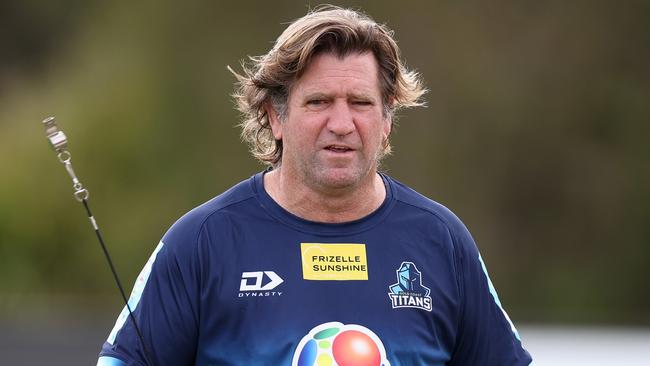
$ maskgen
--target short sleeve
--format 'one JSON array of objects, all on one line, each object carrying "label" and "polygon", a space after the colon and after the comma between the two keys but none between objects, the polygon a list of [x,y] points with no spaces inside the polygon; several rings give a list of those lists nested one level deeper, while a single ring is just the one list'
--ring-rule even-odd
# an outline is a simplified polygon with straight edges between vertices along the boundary
[{"label": "short sleeve", "polygon": [[196,352],[198,333],[200,290],[200,265],[197,250],[199,238],[199,230],[186,223],[181,219],[170,230],[155,249],[136,281],[129,299],[129,303],[145,344],[143,346],[125,306],[101,350],[98,365],[146,365],[150,363],[160,366],[165,365],[193,365]]},{"label": "short sleeve", "polygon": [[469,232],[462,225],[462,229],[456,237],[458,265],[459,271],[458,275],[462,300],[461,314],[457,336],[456,345],[450,365],[455,366],[529,366],[533,360],[523,347],[518,333],[502,306],[495,289],[488,275],[487,269]]}]

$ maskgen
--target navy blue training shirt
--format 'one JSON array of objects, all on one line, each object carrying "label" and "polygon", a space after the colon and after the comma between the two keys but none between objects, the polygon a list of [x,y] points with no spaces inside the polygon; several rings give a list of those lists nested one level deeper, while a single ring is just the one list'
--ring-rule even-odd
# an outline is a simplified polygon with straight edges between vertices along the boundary
[{"label": "navy blue training shirt", "polygon": [[[148,353],[154,365],[391,366],[423,365],[434,366],[521,366],[531,364],[531,357],[522,347],[518,334],[501,305],[473,239],[461,221],[446,208],[385,175],[386,199],[376,211],[357,221],[333,224],[310,222],[283,210],[263,189],[263,173],[259,173],[185,215],[166,233],[137,279],[129,302],[142,333]],[[146,365],[143,350],[127,312],[123,310],[102,349],[97,365]]]}]

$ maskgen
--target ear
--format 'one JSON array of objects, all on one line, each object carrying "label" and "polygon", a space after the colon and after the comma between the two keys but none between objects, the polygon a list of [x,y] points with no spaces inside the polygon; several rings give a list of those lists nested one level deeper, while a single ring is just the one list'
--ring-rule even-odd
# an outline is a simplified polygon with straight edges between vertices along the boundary
[{"label": "ear", "polygon": [[383,131],[383,140],[386,141],[390,135],[392,130],[393,123],[392,122],[392,117],[390,116],[386,116],[383,120],[383,127],[382,125]]},{"label": "ear", "polygon": [[265,108],[269,122],[273,135],[276,140],[282,140],[282,124],[278,114],[274,107],[269,103],[268,103]]},{"label": "ear", "polygon": [[[384,139],[386,142],[391,133],[393,125],[393,113],[391,112],[384,116],[383,121],[383,127]],[[390,109],[392,112],[395,101],[394,97],[391,97],[388,102],[389,107],[390,105]],[[384,112],[381,113],[384,114]]]}]

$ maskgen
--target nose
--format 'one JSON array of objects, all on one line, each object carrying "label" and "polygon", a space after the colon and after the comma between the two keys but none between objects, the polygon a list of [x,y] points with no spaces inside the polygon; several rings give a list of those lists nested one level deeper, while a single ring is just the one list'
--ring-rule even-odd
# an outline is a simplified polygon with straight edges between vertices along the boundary
[{"label": "nose", "polygon": [[344,136],[352,133],[355,129],[354,117],[349,105],[346,100],[336,100],[333,105],[332,112],[329,117],[327,125],[328,130],[338,136]]}]

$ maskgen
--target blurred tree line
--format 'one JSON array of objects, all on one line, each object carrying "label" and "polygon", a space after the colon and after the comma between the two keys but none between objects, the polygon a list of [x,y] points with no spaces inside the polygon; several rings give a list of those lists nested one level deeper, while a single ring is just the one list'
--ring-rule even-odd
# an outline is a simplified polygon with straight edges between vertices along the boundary
[{"label": "blurred tree line", "polygon": [[[504,0],[490,3],[468,1],[334,2],[362,10],[394,29],[408,65],[422,74],[429,89],[427,108],[402,112],[393,135],[394,154],[383,164],[388,173],[454,210],[468,225],[479,245],[505,306],[516,321],[650,324],[650,294],[646,281],[650,276],[650,148],[650,84],[650,3],[641,1],[553,1],[541,2]],[[69,179],[46,144],[40,120],[54,114],[69,138],[74,167],[90,191],[90,201],[124,282],[130,285],[165,230],[183,213],[262,169],[248,154],[235,126],[239,118],[230,96],[234,80],[225,65],[236,67],[245,56],[265,53],[288,22],[304,14],[309,4],[292,1],[226,4],[210,1],[164,2],[106,2],[29,0],[0,3],[0,239],[0,316],[10,316],[26,309],[76,307],[116,311],[120,306],[116,290],[81,207],[73,198]]]}]

